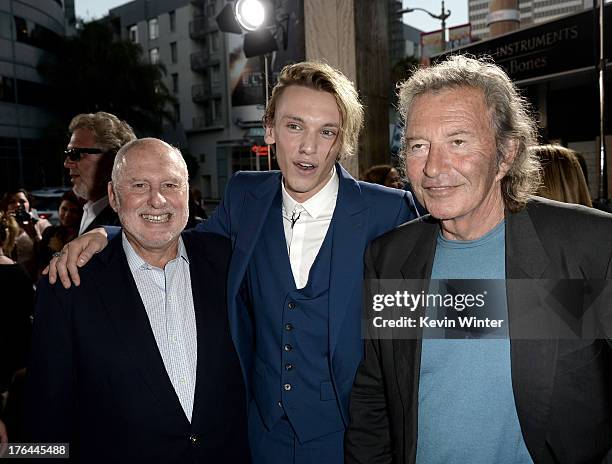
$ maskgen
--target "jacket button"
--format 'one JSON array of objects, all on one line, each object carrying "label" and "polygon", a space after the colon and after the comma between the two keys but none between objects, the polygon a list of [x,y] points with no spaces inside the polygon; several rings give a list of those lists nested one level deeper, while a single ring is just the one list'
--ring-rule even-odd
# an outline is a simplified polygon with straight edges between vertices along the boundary
[{"label": "jacket button", "polygon": [[189,439],[193,446],[198,444],[198,438],[196,434],[193,434],[189,436]]},{"label": "jacket button", "polygon": [[283,387],[285,391],[290,391],[292,387],[291,384],[287,384],[289,383],[285,384],[284,383]]},{"label": "jacket button", "polygon": [[290,371],[294,369],[294,365],[291,363],[286,363],[285,365],[285,369],[288,371]]},{"label": "jacket button", "polygon": [[296,303],[292,301],[288,303],[288,308],[292,310],[296,308]]},{"label": "jacket button", "polygon": [[284,325],[284,327],[286,331],[289,331],[293,330],[293,325],[290,323],[288,323]]},{"label": "jacket button", "polygon": [[292,349],[292,345],[288,344],[286,344],[284,345],[284,349],[286,352],[290,352]]}]

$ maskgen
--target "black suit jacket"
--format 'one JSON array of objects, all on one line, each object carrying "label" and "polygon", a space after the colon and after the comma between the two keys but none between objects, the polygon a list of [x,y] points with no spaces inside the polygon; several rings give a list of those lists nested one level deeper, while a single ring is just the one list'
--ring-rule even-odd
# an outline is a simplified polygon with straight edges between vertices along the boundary
[{"label": "black suit jacket", "polygon": [[226,280],[230,254],[230,241],[216,234],[188,231],[183,236],[189,259],[197,332],[198,355],[194,406],[191,424],[185,415],[165,369],[147,315],[128,265],[119,235],[82,270],[81,286],[66,290],[59,284],[51,286],[46,279],[41,280],[38,289],[31,360],[28,372],[25,429],[27,440],[46,443],[71,442],[71,455],[79,462],[174,463],[192,462],[213,463],[241,463],[250,461],[247,440],[245,393],[239,362],[230,336],[225,298]]},{"label": "black suit jacket", "polygon": [[92,230],[99,227],[108,226],[121,226],[118,215],[117,214],[110,205],[107,205],[94,219],[90,225],[84,230],[83,234]]},{"label": "black suit jacket", "polygon": [[[589,340],[531,339],[513,339],[514,328],[527,324],[542,327],[538,310],[517,281],[506,281],[511,341],[512,384],[520,425],[527,448],[535,463],[563,463],[612,462],[612,374],[610,303],[600,319],[599,338]],[[356,376],[350,404],[351,422],[346,435],[346,463],[414,463],[416,457],[419,383],[421,350],[421,340],[374,340],[366,340],[365,358]],[[612,279],[612,216],[592,209],[534,198],[522,212],[506,215],[506,279]],[[439,225],[429,216],[400,227],[375,240],[366,253],[366,277],[373,279],[430,279]],[[567,298],[580,298],[584,295],[566,294]],[[607,303],[612,302],[609,293]]]}]

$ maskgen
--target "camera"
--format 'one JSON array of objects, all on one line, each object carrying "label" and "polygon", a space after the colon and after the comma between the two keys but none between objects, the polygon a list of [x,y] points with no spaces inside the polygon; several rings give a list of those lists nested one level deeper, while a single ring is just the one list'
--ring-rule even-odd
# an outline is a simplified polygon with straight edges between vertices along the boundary
[{"label": "camera", "polygon": [[15,220],[21,225],[30,223],[34,224],[39,221],[31,215],[26,209],[24,204],[20,202],[15,212]]}]

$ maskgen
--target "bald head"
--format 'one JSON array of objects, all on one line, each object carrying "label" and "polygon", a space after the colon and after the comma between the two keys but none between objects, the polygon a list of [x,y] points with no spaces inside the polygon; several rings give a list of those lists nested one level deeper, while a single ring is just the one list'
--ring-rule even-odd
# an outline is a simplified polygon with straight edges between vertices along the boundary
[{"label": "bald head", "polygon": [[153,138],[144,138],[134,140],[126,144],[118,151],[114,161],[111,177],[112,184],[116,185],[119,183],[121,174],[129,159],[133,157],[141,155],[145,153],[158,156],[159,158],[168,157],[178,163],[184,172],[185,180],[187,182],[188,176],[187,167],[183,157],[179,149],[159,139]]}]

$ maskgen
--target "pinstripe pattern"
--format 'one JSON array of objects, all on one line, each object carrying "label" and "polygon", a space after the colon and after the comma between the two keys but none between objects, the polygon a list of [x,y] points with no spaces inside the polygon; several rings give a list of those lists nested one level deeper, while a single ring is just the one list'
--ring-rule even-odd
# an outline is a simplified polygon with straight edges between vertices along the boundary
[{"label": "pinstripe pattern", "polygon": [[128,263],[146,311],[155,339],[169,377],[187,418],[191,421],[193,406],[196,377],[197,355],[197,335],[188,256],[182,238],[179,238],[179,249],[177,258],[167,263],[164,269],[157,268],[146,263],[136,252],[123,234],[123,246]]}]

